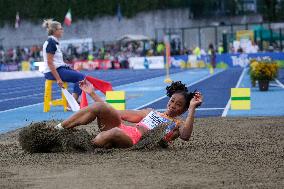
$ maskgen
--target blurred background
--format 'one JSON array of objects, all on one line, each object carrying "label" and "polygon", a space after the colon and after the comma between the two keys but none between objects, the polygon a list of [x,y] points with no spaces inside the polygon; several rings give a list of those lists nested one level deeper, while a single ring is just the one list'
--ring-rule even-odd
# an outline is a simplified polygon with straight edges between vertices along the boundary
[{"label": "blurred background", "polygon": [[[97,69],[134,68],[137,61],[132,57],[146,57],[163,56],[165,52],[165,38],[170,44],[171,55],[176,57],[172,62],[172,66],[185,67],[202,67],[209,61],[206,57],[212,50],[218,54],[216,63],[224,63],[231,67],[235,60],[227,55],[247,53],[283,52],[284,18],[284,0],[138,0],[54,0],[50,1],[42,0],[0,0],[0,71],[37,70],[35,62],[42,61],[42,45],[47,38],[47,33],[41,26],[43,19],[52,18],[62,23],[64,28],[64,35],[61,41],[61,46],[66,56],[66,60],[71,61],[76,69],[86,69],[90,70]],[[276,59],[280,62],[282,58],[277,55]],[[199,61],[198,65],[193,61]]]}]

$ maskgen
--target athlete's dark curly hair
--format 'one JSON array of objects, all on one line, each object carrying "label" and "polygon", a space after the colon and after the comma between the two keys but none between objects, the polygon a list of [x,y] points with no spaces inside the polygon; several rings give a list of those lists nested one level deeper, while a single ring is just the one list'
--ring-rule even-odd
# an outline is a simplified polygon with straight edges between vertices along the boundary
[{"label": "athlete's dark curly hair", "polygon": [[185,84],[184,84],[180,81],[175,81],[177,82],[172,82],[172,84],[171,85],[166,87],[167,92],[167,96],[170,97],[172,97],[173,94],[178,93],[183,95],[186,101],[185,108],[186,111],[188,107],[192,98],[194,97],[196,91],[192,92],[188,92],[188,89]]}]

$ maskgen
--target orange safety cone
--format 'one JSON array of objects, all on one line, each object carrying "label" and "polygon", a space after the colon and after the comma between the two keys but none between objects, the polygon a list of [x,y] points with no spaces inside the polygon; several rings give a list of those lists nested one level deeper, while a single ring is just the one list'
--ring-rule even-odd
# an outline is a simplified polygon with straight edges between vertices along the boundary
[{"label": "orange safety cone", "polygon": [[106,81],[101,80],[90,76],[86,76],[86,78],[94,87],[96,89],[100,91],[105,94],[106,94],[106,91],[111,91],[113,90],[112,87],[111,83],[110,83]]},{"label": "orange safety cone", "polygon": [[86,94],[83,90],[81,96],[80,109],[81,109],[87,106],[88,106],[88,102],[87,99]]}]

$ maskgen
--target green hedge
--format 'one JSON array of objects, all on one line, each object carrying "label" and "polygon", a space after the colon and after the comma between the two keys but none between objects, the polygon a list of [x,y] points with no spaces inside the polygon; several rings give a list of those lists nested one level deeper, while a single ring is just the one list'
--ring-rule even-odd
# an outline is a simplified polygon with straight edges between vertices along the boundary
[{"label": "green hedge", "polygon": [[[151,10],[183,8],[191,10],[191,14],[188,15],[189,18],[194,18],[218,16],[224,17],[225,16],[229,16],[249,14],[249,12],[244,12],[242,8],[245,1],[240,0],[236,1],[230,0],[226,1],[206,0],[0,0],[0,24],[9,23],[12,25],[15,21],[15,17],[17,10],[20,14],[20,18],[23,19],[36,22],[40,21],[44,18],[49,18],[51,17],[57,20],[62,21],[68,9],[71,8],[74,21],[81,19],[92,19],[97,16],[112,15],[112,16],[117,14],[117,9],[118,5],[120,3],[122,15],[129,18],[135,16],[137,13]],[[271,21],[275,21],[284,18],[283,7],[284,9],[284,1],[271,0],[273,2],[261,0],[257,2],[258,12],[263,14],[264,18]]]}]

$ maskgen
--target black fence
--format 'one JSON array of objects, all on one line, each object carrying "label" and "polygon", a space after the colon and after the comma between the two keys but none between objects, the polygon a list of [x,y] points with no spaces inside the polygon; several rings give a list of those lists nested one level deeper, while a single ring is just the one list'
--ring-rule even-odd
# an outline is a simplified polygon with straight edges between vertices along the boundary
[{"label": "black fence", "polygon": [[155,28],[155,39],[158,41],[163,41],[166,35],[170,41],[174,41],[180,43],[181,49],[192,49],[197,46],[203,49],[208,49],[209,44],[213,44],[216,47],[222,45],[225,53],[230,51],[230,46],[236,38],[236,32],[242,30],[250,30],[254,31],[254,37],[253,41],[259,46],[260,51],[283,51],[284,23],[251,23],[249,24],[230,25],[210,26],[191,27],[185,28]]}]

